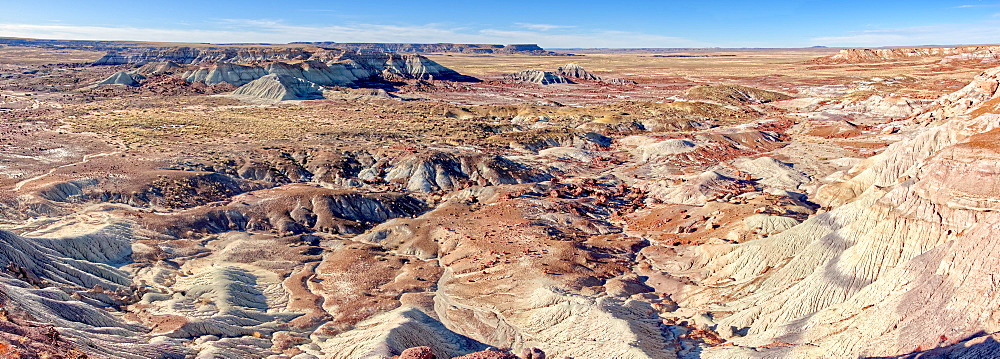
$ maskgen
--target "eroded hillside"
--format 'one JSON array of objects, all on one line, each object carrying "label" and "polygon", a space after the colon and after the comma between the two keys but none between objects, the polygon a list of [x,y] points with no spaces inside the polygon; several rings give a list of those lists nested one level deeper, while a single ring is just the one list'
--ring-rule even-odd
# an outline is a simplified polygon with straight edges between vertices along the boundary
[{"label": "eroded hillside", "polygon": [[[630,54],[554,57],[391,54],[304,48],[207,50],[176,47],[94,54],[88,63],[6,63],[0,67],[0,290],[0,354],[15,357],[182,358],[498,358],[896,357],[910,355],[990,356],[998,351],[992,230],[998,192],[992,182],[996,155],[998,70],[916,63],[859,70],[854,64],[818,63],[815,52],[745,52],[718,58],[664,57]],[[63,53],[19,48],[56,59]]]}]

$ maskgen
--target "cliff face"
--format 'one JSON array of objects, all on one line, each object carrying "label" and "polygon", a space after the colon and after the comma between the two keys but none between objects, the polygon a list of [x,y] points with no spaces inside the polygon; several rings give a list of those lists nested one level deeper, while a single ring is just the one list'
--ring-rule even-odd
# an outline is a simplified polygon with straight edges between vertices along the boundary
[{"label": "cliff face", "polygon": [[559,83],[563,84],[574,83],[565,77],[549,72],[538,70],[527,70],[510,74],[504,76],[504,81],[519,82],[527,82],[542,85],[546,85]]},{"label": "cliff face", "polygon": [[461,81],[478,81],[471,77],[462,75],[420,55],[379,52],[350,52],[280,48],[246,48],[200,49],[180,47],[168,49],[151,49],[109,53],[94,63],[94,65],[129,65],[146,67],[163,63],[197,65],[201,67],[184,72],[181,78],[189,82],[203,82],[209,85],[225,83],[241,86],[269,74],[282,74],[306,80],[322,86],[359,86],[363,81],[376,80],[397,81],[411,79]]},{"label": "cliff face", "polygon": [[345,67],[358,75],[375,76],[381,74],[385,77],[394,77],[405,79],[439,80],[458,81],[478,81],[470,76],[462,75],[455,71],[445,67],[421,55],[378,52],[348,52],[341,55],[331,62],[331,66],[340,65]]},{"label": "cliff face", "polygon": [[[310,46],[322,48],[355,51],[378,51],[402,53],[439,53],[498,54],[513,54],[551,56],[560,56],[561,54],[545,50],[535,44],[511,44],[507,45],[493,44],[464,44],[442,43],[427,44],[411,43],[348,43],[326,42],[293,42],[288,45]],[[113,41],[70,40],[53,40],[0,37],[0,45],[21,46],[102,51],[114,51],[129,52],[139,48],[163,50],[170,50],[166,47],[143,47],[136,43]],[[224,52],[237,47],[224,47],[220,46],[210,47],[211,51],[220,51]],[[274,49],[260,46],[259,49]]]},{"label": "cliff face", "polygon": [[237,86],[241,86],[269,74],[277,74],[289,76],[309,81],[322,86],[350,86],[355,85],[362,79],[366,79],[371,76],[369,72],[365,72],[359,76],[351,71],[343,64],[333,63],[329,65],[319,62],[310,61],[295,64],[280,62],[275,62],[264,65],[241,65],[229,63],[223,63],[206,66],[186,72],[182,75],[182,79],[191,82],[202,82],[208,85],[213,85],[223,83],[229,83]]},{"label": "cliff face", "polygon": [[981,61],[985,59],[996,59],[996,54],[1000,52],[1000,46],[963,46],[959,47],[900,48],[866,49],[844,49],[836,54],[815,60],[822,63],[856,63],[883,62],[936,57],[941,58],[943,63],[959,60],[966,60],[973,59]]},{"label": "cliff face", "polygon": [[233,94],[273,100],[293,100],[316,99],[323,97],[319,87],[315,83],[296,77],[284,74],[270,74],[253,81],[236,90]]},{"label": "cliff face", "polygon": [[122,51],[112,51],[93,63],[93,65],[132,65],[139,66],[153,62],[159,62],[172,61],[179,64],[197,64],[209,62],[233,62],[240,63],[264,61],[289,60],[304,60],[326,56],[326,51],[312,51],[302,48],[251,47],[239,48],[206,48],[174,47],[172,48],[133,48]]},{"label": "cliff face", "polygon": [[296,61],[309,60],[328,61],[349,54],[407,54],[395,56],[412,56],[413,54],[439,52],[452,52],[482,54],[505,54],[556,55],[535,45],[475,45],[453,44],[393,44],[363,43],[357,44],[315,43],[319,48],[293,47],[207,47],[203,48],[185,47],[133,47],[111,51],[92,65],[131,65],[140,66],[149,63],[170,61],[180,64],[199,64],[209,62],[228,62],[241,63],[267,61]]}]

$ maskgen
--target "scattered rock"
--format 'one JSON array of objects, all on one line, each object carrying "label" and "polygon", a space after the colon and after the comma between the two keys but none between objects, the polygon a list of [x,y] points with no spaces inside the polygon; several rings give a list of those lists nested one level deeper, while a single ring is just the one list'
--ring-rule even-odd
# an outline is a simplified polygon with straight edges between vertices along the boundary
[{"label": "scattered rock", "polygon": [[452,359],[520,359],[515,355],[501,352],[494,350],[486,350],[454,358]]},{"label": "scattered rock", "polygon": [[399,356],[398,359],[436,359],[430,347],[423,346],[421,347],[415,347],[404,350]]}]

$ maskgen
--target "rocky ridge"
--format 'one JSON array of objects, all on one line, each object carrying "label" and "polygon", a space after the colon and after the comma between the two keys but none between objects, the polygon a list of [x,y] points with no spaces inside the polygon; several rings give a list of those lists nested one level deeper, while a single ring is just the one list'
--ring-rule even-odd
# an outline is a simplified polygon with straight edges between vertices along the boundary
[{"label": "rocky ridge", "polygon": [[556,70],[555,74],[568,78],[578,79],[585,80],[594,81],[598,81],[602,79],[598,76],[586,71],[583,67],[575,63],[571,63],[565,66],[561,66]]},{"label": "rocky ridge", "polygon": [[301,44],[332,49],[371,51],[379,51],[399,53],[456,53],[479,54],[511,54],[543,56],[560,56],[561,54],[547,51],[535,44],[513,44],[507,45],[485,44],[452,44],[448,43],[428,44],[382,43],[347,43],[325,42],[297,42],[291,44]]},{"label": "rocky ridge", "polygon": [[139,80],[144,79],[144,77],[140,75],[132,75],[122,71],[120,71],[110,76],[106,79],[98,83],[98,85],[119,85],[134,86],[139,86],[140,84]]},{"label": "rocky ridge", "polygon": [[865,63],[910,60],[929,58],[940,58],[940,64],[946,64],[958,61],[967,61],[971,60],[985,64],[995,63],[1000,52],[1000,46],[982,45],[984,46],[936,47],[914,48],[889,48],[867,49],[844,49],[833,55],[816,59],[815,61],[823,63]]},{"label": "rocky ridge", "polygon": [[[297,48],[234,48],[210,49],[178,47],[179,48],[135,50],[128,52],[112,52],[97,60],[93,65],[127,65],[139,67],[133,75],[123,73],[108,81],[125,81],[142,73],[153,75],[165,75],[178,74],[181,79],[190,83],[202,83],[209,86],[227,84],[240,87],[270,75],[295,78],[318,86],[339,87],[361,87],[384,86],[393,83],[414,80],[431,81],[435,80],[469,82],[479,81],[473,77],[462,75],[420,55],[379,52],[346,52],[338,50],[309,50]],[[278,94],[271,90],[266,94],[256,90],[245,89],[235,95],[245,95],[253,93],[253,97],[269,99],[280,98],[317,98],[314,94],[299,93],[295,90]],[[282,85],[277,87],[289,87],[293,82],[279,81]],[[295,85],[297,89],[305,90],[305,86]],[[129,86],[137,86],[137,82],[129,82]],[[269,81],[262,81],[257,87]]]},{"label": "rocky ridge", "polygon": [[[991,268],[996,265],[992,257],[972,254],[994,244],[984,235],[994,223],[989,198],[995,195],[992,184],[982,184],[983,177],[964,175],[989,170],[981,166],[997,154],[989,143],[996,133],[998,115],[972,111],[920,132],[912,139],[893,144],[886,151],[855,166],[843,179],[820,189],[817,200],[834,208],[775,235],[771,240],[731,246],[705,257],[704,268],[709,275],[695,280],[704,285],[687,294],[682,304],[727,314],[714,318],[718,326],[732,331],[747,330],[747,334],[734,337],[735,347],[712,348],[704,353],[705,357],[843,356],[895,356],[961,342],[980,333],[996,333],[991,314],[992,298],[971,296],[989,285]],[[977,78],[969,88],[989,88],[997,81],[994,70]],[[946,178],[977,178],[977,185]],[[927,314],[931,308],[949,308],[947,313]],[[715,307],[708,302],[721,299],[728,304]]]},{"label": "rocky ridge", "polygon": [[[274,44],[269,47],[300,47],[304,46],[334,49],[393,52],[400,53],[419,53],[444,52],[482,54],[522,54],[540,56],[562,56],[560,54],[545,50],[535,44],[511,44],[507,45],[491,44],[461,44],[443,43],[431,44],[409,43],[348,43],[326,42],[293,42],[286,45]],[[0,37],[0,44],[14,46],[27,46],[43,48],[72,49],[102,51],[113,51],[126,52],[141,49],[157,50],[166,48],[153,43],[118,41],[70,40],[54,40]],[[216,45],[201,46],[201,47],[215,49],[232,48],[238,46]]]},{"label": "rocky ridge", "polygon": [[300,49],[245,48],[237,50],[209,50],[189,48],[174,48],[157,51],[140,51],[128,54],[110,53],[93,64],[100,65],[126,64],[141,67],[135,72],[154,74],[178,73],[187,82],[199,82],[211,86],[226,83],[236,86],[243,86],[253,81],[272,74],[294,77],[320,86],[353,87],[369,86],[376,83],[416,80],[477,81],[472,77],[462,75],[419,55],[410,54],[406,55],[381,52],[374,53],[311,51]]},{"label": "rocky ridge", "polygon": [[527,70],[505,75],[503,77],[505,81],[523,82],[541,85],[560,84],[572,84],[573,82],[565,77],[549,72],[538,70]]}]

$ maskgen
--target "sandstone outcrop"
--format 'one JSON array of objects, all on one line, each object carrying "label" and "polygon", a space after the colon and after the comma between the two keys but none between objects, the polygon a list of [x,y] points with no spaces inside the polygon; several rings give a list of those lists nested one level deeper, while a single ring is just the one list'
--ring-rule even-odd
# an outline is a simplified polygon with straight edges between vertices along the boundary
[{"label": "sandstone outcrop", "polygon": [[[243,63],[285,60],[306,60],[312,58],[318,54],[304,48],[252,47],[192,47],[150,48],[137,47],[121,51],[112,51],[95,61],[92,65],[124,65],[141,66],[149,63],[170,61],[180,64],[197,64],[215,62]],[[325,56],[326,52],[320,52],[317,56]]]},{"label": "sandstone outcrop", "polygon": [[357,89],[349,88],[332,88],[324,91],[324,97],[332,99],[347,99],[351,100],[360,99],[399,99],[399,97],[394,94],[383,89],[373,89],[361,88]]},{"label": "sandstone outcrop", "polygon": [[140,67],[136,71],[137,73],[145,75],[169,75],[184,72],[184,67],[173,61],[155,62],[148,63]]},{"label": "sandstone outcrop", "polygon": [[376,316],[368,320],[358,323],[356,329],[325,340],[320,346],[327,347],[331,354],[330,358],[340,359],[369,358],[389,358],[396,354],[402,354],[400,358],[414,354],[411,348],[421,346],[426,347],[425,356],[428,351],[436,358],[452,358],[486,349],[485,345],[450,331],[441,323],[418,310],[411,308],[401,308]]},{"label": "sandstone outcrop", "polygon": [[132,75],[122,71],[120,71],[110,76],[106,79],[98,83],[98,85],[118,85],[135,86],[139,86],[140,84],[139,80],[144,78],[140,75]]},{"label": "sandstone outcrop", "polygon": [[815,61],[823,63],[858,63],[915,60],[926,58],[944,58],[949,60],[944,63],[972,57],[982,60],[994,57],[996,53],[1000,51],[1000,46],[961,46],[957,47],[935,47],[913,48],[887,48],[865,49],[844,49],[833,55],[816,59]]},{"label": "sandstone outcrop", "polygon": [[[695,280],[706,285],[692,291],[681,304],[729,313],[714,319],[721,327],[746,330],[746,336],[732,338],[737,347],[708,349],[703,357],[716,358],[739,356],[756,357],[899,356],[995,331],[992,296],[977,296],[994,282],[989,278],[996,263],[992,256],[973,253],[988,253],[996,243],[989,234],[995,219],[992,211],[996,185],[980,174],[994,172],[995,142],[1000,115],[974,109],[939,125],[923,129],[914,138],[893,144],[888,150],[857,165],[844,179],[821,189],[819,199],[835,208],[770,237],[768,241],[753,241],[714,252],[701,269],[710,274]],[[978,77],[973,84],[996,83],[995,71]],[[725,305],[709,304],[724,297]],[[984,91],[980,102],[994,91]]]},{"label": "sandstone outcrop", "polygon": [[414,197],[395,194],[359,193],[351,191],[325,189],[302,185],[288,185],[280,188],[257,191],[234,197],[233,201],[227,205],[213,208],[198,208],[182,212],[176,215],[148,218],[149,225],[160,228],[170,234],[181,234],[187,231],[206,233],[221,233],[233,230],[272,230],[282,233],[296,234],[314,232],[357,234],[378,223],[394,218],[411,216],[423,213],[426,209],[424,203]]},{"label": "sandstone outcrop", "polygon": [[596,149],[608,147],[612,144],[612,139],[599,133],[551,126],[538,129],[504,133],[488,137],[486,141],[502,146],[508,146],[513,149],[528,151],[537,151],[551,147],[576,147],[586,149]]},{"label": "sandstone outcrop", "polygon": [[781,93],[753,88],[740,85],[701,85],[690,88],[685,93],[686,97],[693,100],[711,101],[729,105],[741,105],[758,104],[789,99],[793,97]]},{"label": "sandstone outcrop", "polygon": [[385,170],[384,180],[388,182],[399,182],[405,184],[405,188],[411,191],[426,192],[460,189],[472,185],[487,185],[514,184],[543,181],[551,176],[500,156],[468,154],[457,155],[443,152],[409,156],[395,161]]},{"label": "sandstone outcrop", "polygon": [[574,79],[586,80],[591,81],[600,81],[601,77],[598,76],[586,71],[583,67],[575,63],[571,63],[565,66],[561,66],[556,70],[555,74],[564,77]]},{"label": "sandstone outcrop", "polygon": [[608,84],[615,85],[623,86],[634,85],[639,84],[636,81],[627,79],[619,78],[609,78],[607,79],[602,79],[601,81]]},{"label": "sandstone outcrop", "polygon": [[71,222],[32,234],[45,237],[27,237],[0,230],[0,264],[6,269],[0,277],[0,296],[8,310],[25,311],[33,321],[42,321],[58,326],[60,330],[50,327],[47,341],[54,345],[58,341],[67,340],[86,353],[124,358],[182,358],[187,351],[181,345],[167,341],[146,342],[136,336],[146,328],[124,322],[118,317],[99,308],[113,306],[121,306],[136,300],[133,283],[126,272],[116,267],[128,262],[131,252],[129,237],[142,237],[127,223],[109,223],[93,228],[90,220]]},{"label": "sandstone outcrop", "polygon": [[504,75],[504,80],[507,81],[532,83],[541,85],[558,84],[570,84],[574,82],[562,76],[549,72],[538,70],[526,70],[520,72]]},{"label": "sandstone outcrop", "polygon": [[351,71],[348,66],[338,63],[327,64],[320,62],[309,61],[294,64],[279,62],[273,62],[262,66],[256,65],[241,65],[229,63],[216,64],[185,72],[181,77],[188,82],[202,82],[208,85],[214,85],[222,83],[228,83],[236,86],[240,86],[270,74],[290,76],[312,82],[321,86],[358,86],[362,80],[370,77],[367,72],[362,73],[362,77],[358,77],[355,71]]},{"label": "sandstone outcrop", "polygon": [[420,55],[383,52],[371,52],[292,48],[193,48],[181,47],[161,49],[133,49],[127,52],[112,52],[97,60],[93,65],[122,65],[141,66],[138,72],[153,74],[181,73],[182,65],[196,65],[200,68],[185,71],[180,77],[190,82],[203,82],[209,85],[224,83],[240,86],[268,74],[282,74],[304,79],[322,86],[360,86],[370,81],[434,80],[457,81],[479,81],[473,77],[462,75]]},{"label": "sandstone outcrop", "polygon": [[966,115],[976,115],[975,109],[980,107],[982,112],[993,110],[996,104],[990,102],[998,97],[1000,89],[1000,68],[993,68],[985,71],[973,79],[969,84],[958,91],[942,97],[929,106],[930,110],[917,116],[915,120],[926,123],[950,119]]},{"label": "sandstone outcrop", "polygon": [[[439,261],[444,268],[434,296],[434,312],[448,328],[488,345],[511,348],[518,352],[525,348],[542,347],[547,355],[577,357],[673,358],[674,352],[658,344],[667,334],[659,330],[659,323],[646,303],[623,298],[580,296],[567,293],[562,288],[599,287],[609,280],[609,288],[622,295],[648,292],[640,277],[623,274],[619,266],[591,266],[592,270],[584,270],[573,263],[589,263],[596,250],[606,254],[600,260],[609,263],[626,263],[625,254],[612,248],[630,248],[635,242],[614,235],[615,230],[602,222],[605,215],[599,208],[572,204],[572,200],[548,202],[538,194],[560,192],[569,189],[568,185],[542,183],[511,186],[474,187],[457,193],[433,211],[414,219],[400,219],[380,225],[364,238],[385,247]],[[572,241],[556,239],[573,237],[578,232],[610,235],[589,241],[587,247],[578,246]],[[568,220],[577,223],[574,229],[564,232],[545,229]],[[548,241],[543,253],[531,252],[538,241]],[[519,264],[528,259],[538,262],[530,267]],[[524,279],[515,281],[506,280],[512,276]],[[611,341],[611,337],[628,339]],[[420,228],[435,228],[429,232]],[[566,204],[575,208],[567,211]]]},{"label": "sandstone outcrop", "polygon": [[561,54],[545,50],[534,44],[512,44],[508,45],[488,44],[455,44],[447,43],[425,44],[390,43],[347,43],[325,42],[296,42],[295,44],[302,44],[328,48],[333,48],[358,51],[379,51],[401,53],[452,53],[485,54],[504,54],[557,56]]},{"label": "sandstone outcrop", "polygon": [[288,75],[282,74],[269,74],[243,85],[233,92],[233,96],[244,96],[259,99],[283,101],[290,100],[307,100],[324,98],[319,86],[306,80]]},{"label": "sandstone outcrop", "polygon": [[780,161],[770,157],[760,157],[755,159],[741,159],[734,161],[734,165],[741,171],[752,176],[757,182],[768,186],[768,187],[794,191],[811,181],[811,178],[806,174],[795,169],[793,164]]},{"label": "sandstone outcrop", "polygon": [[403,79],[436,80],[467,82],[474,82],[479,81],[472,77],[460,74],[453,70],[443,66],[421,55],[409,54],[400,54],[380,52],[346,52],[331,61],[338,63],[342,63],[346,66],[367,71],[368,76],[385,76],[386,72]]},{"label": "sandstone outcrop", "polygon": [[459,74],[421,56],[415,55],[371,54],[351,54],[330,62],[306,61],[296,63],[276,62],[246,65],[225,62],[209,65],[185,72],[181,77],[189,82],[202,82],[208,85],[227,83],[240,86],[269,74],[280,74],[302,79],[323,86],[344,86],[357,87],[372,81],[399,81],[411,79],[461,81],[476,81],[473,78]]},{"label": "sandstone outcrop", "polygon": [[860,116],[877,116],[890,119],[899,119],[908,118],[923,113],[930,107],[933,100],[924,100],[893,96],[873,95],[859,101],[848,101],[830,107],[835,109]]},{"label": "sandstone outcrop", "polygon": [[241,86],[260,78],[268,74],[266,70],[257,66],[252,66],[229,63],[222,63],[212,66],[186,72],[180,77],[189,82],[201,82],[207,85],[214,85],[222,83],[228,83],[237,86]]},{"label": "sandstone outcrop", "polygon": [[346,65],[338,63],[331,63],[329,64],[318,61],[307,61],[295,64],[280,62],[268,63],[264,68],[268,74],[278,74],[285,75],[306,80],[321,86],[349,86],[358,85],[361,80],[366,79],[357,77]]}]

